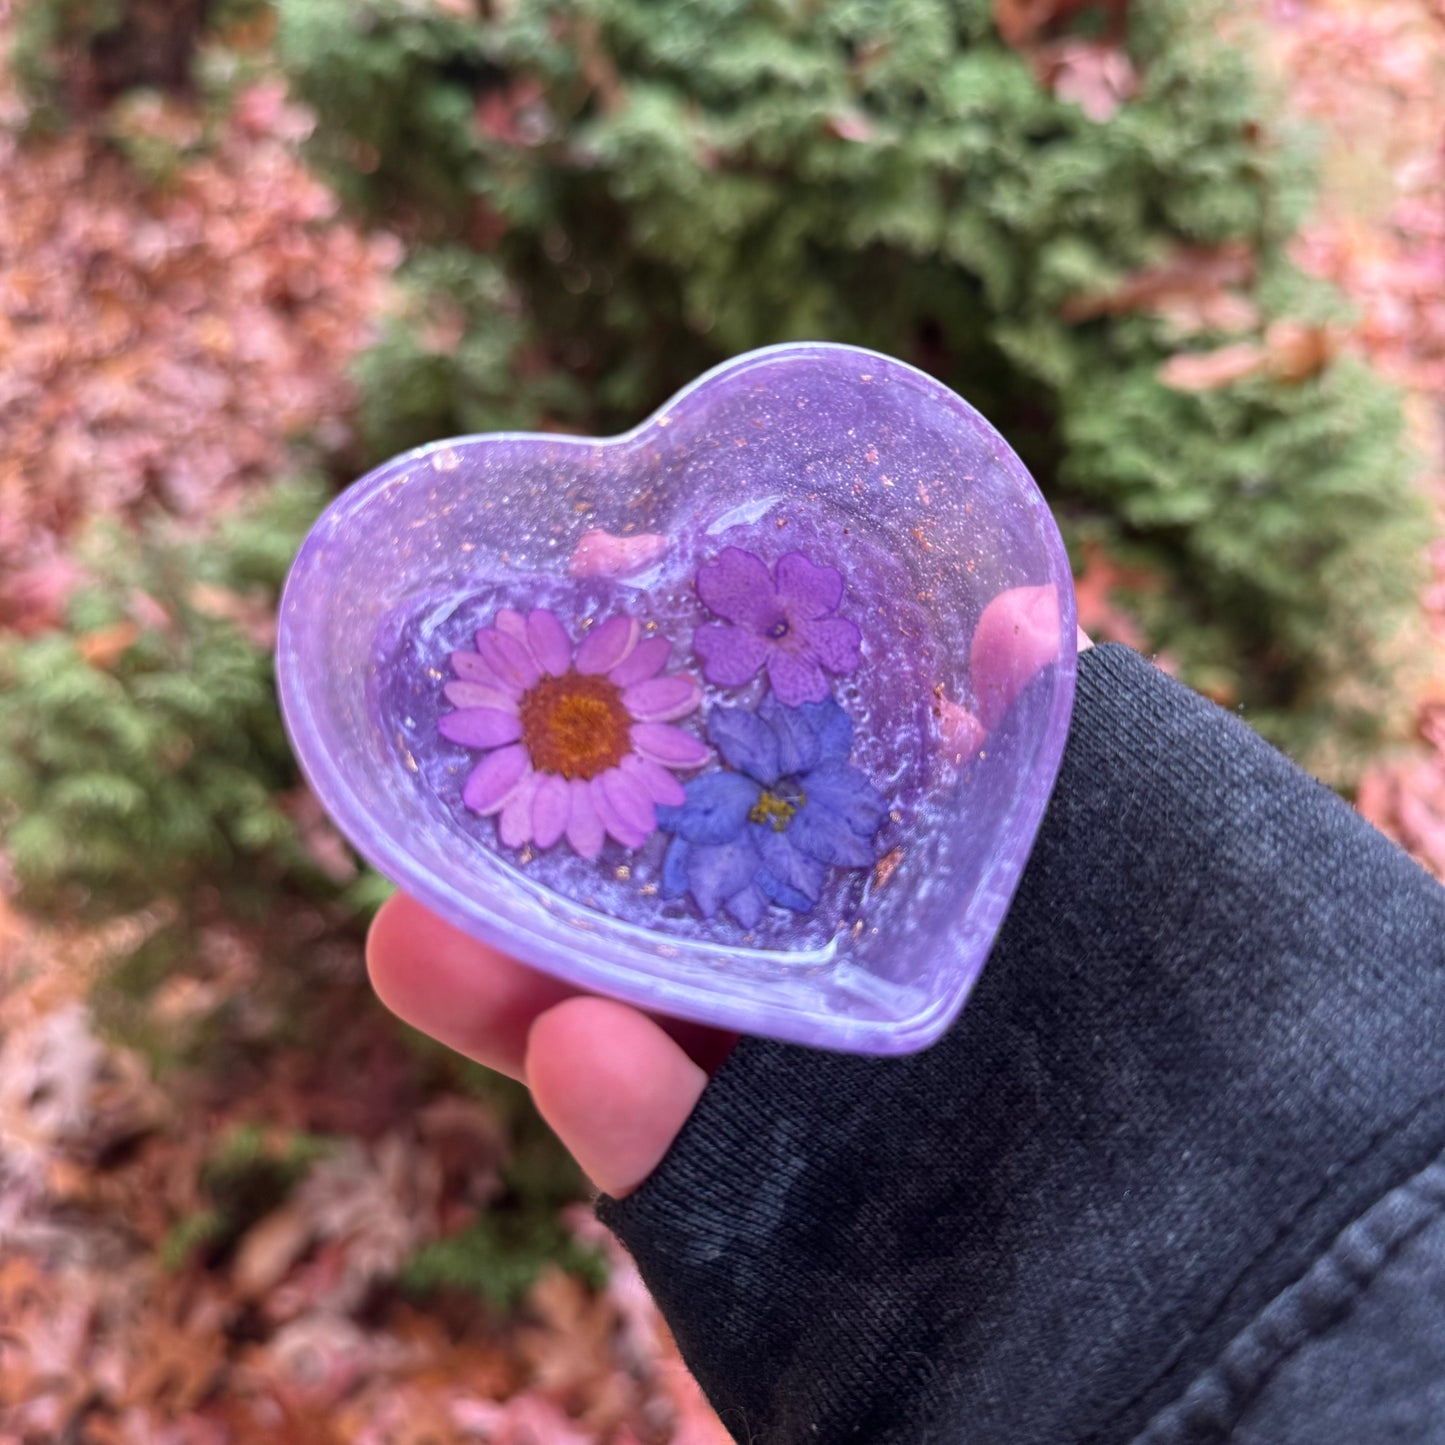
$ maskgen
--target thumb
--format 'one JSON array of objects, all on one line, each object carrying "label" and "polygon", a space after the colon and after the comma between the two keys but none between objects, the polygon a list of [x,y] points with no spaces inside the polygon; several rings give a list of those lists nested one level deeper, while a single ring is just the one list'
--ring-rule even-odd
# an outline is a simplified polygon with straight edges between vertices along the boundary
[{"label": "thumb", "polygon": [[657,1167],[693,1110],[707,1082],[707,1074],[659,1024],[631,1007],[599,997],[573,997],[540,1014],[530,1026],[523,1073],[540,1113],[598,1188],[618,1198],[635,1190]]}]

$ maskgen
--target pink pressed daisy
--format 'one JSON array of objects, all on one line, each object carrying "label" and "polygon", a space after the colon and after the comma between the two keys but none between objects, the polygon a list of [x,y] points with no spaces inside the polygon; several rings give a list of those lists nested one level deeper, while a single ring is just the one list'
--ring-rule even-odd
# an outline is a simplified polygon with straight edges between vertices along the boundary
[{"label": "pink pressed daisy", "polygon": [[709,748],[672,723],[696,710],[703,694],[692,675],[664,673],[672,645],[663,637],[644,638],[636,619],[619,615],[593,628],[576,646],[553,611],[502,609],[491,627],[476,632],[476,652],[458,651],[450,657],[457,680],[446,685],[445,696],[458,710],[441,717],[438,731],[451,742],[487,751],[463,785],[463,802],[481,816],[499,815],[499,838],[505,846],[550,848],[564,835],[577,855],[596,859],[608,833],[626,848],[638,848],[656,829],[655,805],[680,806],[685,792],[670,770],[696,768],[710,758]]}]

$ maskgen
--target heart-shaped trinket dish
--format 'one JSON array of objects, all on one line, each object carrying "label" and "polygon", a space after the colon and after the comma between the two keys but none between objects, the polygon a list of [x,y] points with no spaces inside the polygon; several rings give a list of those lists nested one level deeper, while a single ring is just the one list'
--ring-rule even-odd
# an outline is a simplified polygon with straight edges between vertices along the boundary
[{"label": "heart-shaped trinket dish", "polygon": [[983,964],[1024,867],[1060,763],[1074,697],[1076,614],[1069,566],[1055,523],[1030,476],[996,431],[945,386],[897,360],[842,345],[800,344],[751,352],[708,373],[629,434],[605,439],[505,433],[440,441],[392,460],[353,484],[320,518],[297,556],[282,602],[276,666],[284,716],[306,777],[337,825],[373,866],[462,930],[568,982],[660,1012],[805,1044],[870,1053],[902,1053],[932,1043],[958,1012]]}]

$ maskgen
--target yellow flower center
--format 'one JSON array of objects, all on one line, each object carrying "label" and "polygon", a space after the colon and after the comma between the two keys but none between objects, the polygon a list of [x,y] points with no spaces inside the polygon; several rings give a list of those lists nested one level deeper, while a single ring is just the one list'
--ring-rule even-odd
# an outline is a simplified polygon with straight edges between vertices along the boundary
[{"label": "yellow flower center", "polygon": [[519,709],[524,742],[535,770],[572,779],[589,779],[619,764],[630,750],[630,715],[621,700],[620,690],[605,678],[569,672],[562,677],[546,677],[520,698]]},{"label": "yellow flower center", "polygon": [[[760,824],[768,823],[774,831],[782,832],[797,811],[797,805],[778,795],[765,790],[750,810],[748,816],[752,822]],[[803,801],[800,796],[799,803]]]}]

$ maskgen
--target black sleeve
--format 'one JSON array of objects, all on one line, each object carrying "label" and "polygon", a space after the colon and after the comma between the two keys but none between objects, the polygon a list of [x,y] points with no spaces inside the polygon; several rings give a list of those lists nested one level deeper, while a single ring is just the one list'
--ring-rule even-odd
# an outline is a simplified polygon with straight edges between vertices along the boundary
[{"label": "black sleeve", "polygon": [[923,1054],[880,1061],[747,1038],[716,1076],[668,1157],[640,1192],[598,1208],[638,1260],[698,1378],[736,1438],[768,1445],[907,1442],[1244,1442],[1445,1440],[1445,1163],[1445,891],[1342,802],[1229,716],[1116,645],[1083,654],[1074,722],[1059,781],[1021,886],[973,998],[947,1037]]}]

